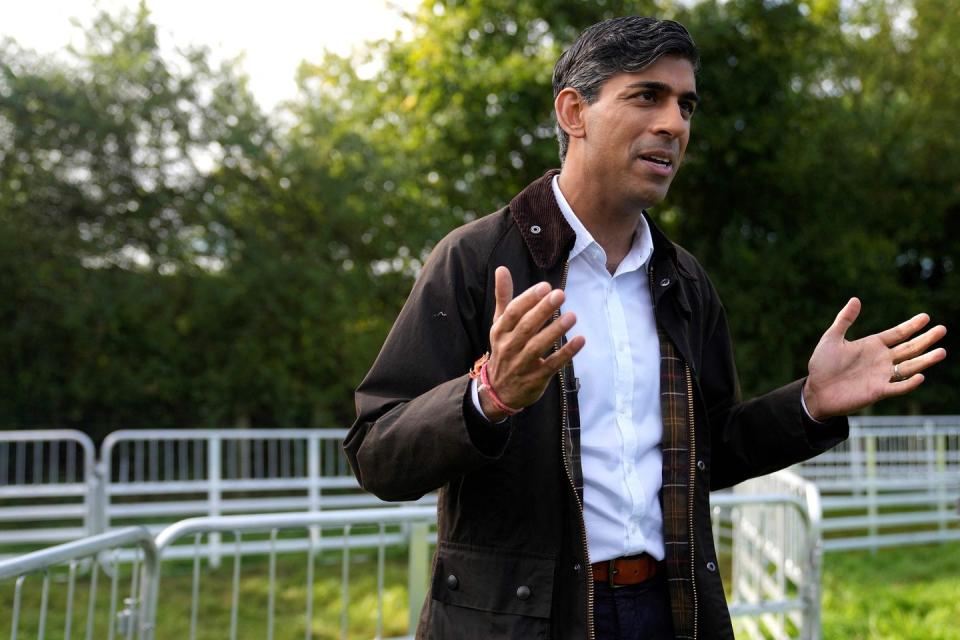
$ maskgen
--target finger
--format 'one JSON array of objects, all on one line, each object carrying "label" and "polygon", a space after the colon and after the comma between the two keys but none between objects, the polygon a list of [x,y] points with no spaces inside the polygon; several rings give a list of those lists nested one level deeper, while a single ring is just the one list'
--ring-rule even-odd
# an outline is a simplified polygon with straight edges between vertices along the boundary
[{"label": "finger", "polygon": [[920,335],[904,343],[898,345],[892,349],[892,353],[894,362],[902,362],[923,353],[946,335],[946,328],[942,325],[938,325]]},{"label": "finger", "polygon": [[550,285],[544,281],[527,289],[508,303],[493,328],[500,333],[512,332],[516,325],[525,314],[550,292]]},{"label": "finger", "polygon": [[885,392],[884,397],[890,397],[904,395],[914,390],[922,384],[925,379],[923,375],[918,373],[902,381],[894,382],[889,383]]},{"label": "finger", "polygon": [[906,321],[896,326],[879,333],[878,336],[885,345],[889,347],[900,344],[925,326],[930,320],[929,316],[925,313],[921,313]]},{"label": "finger", "polygon": [[913,375],[918,373],[943,360],[946,356],[946,349],[939,348],[922,355],[902,362],[898,365],[901,375],[908,378]]},{"label": "finger", "polygon": [[538,358],[551,349],[554,344],[576,324],[576,315],[572,312],[566,312],[535,335],[528,340],[526,345],[523,350],[525,355]]},{"label": "finger", "polygon": [[552,291],[529,310],[525,314],[517,323],[514,329],[512,339],[516,341],[522,349],[536,334],[540,332],[563,303],[564,297],[563,291],[557,289]]},{"label": "finger", "polygon": [[578,335],[567,341],[561,348],[543,360],[542,365],[545,371],[549,371],[551,375],[570,362],[573,358],[584,346],[586,341],[584,336]]},{"label": "finger", "polygon": [[493,323],[497,322],[504,312],[513,297],[513,287],[512,278],[509,269],[504,266],[500,266],[495,271],[495,298],[496,304],[493,319]]},{"label": "finger", "polygon": [[831,334],[838,338],[842,339],[859,315],[861,308],[861,302],[855,297],[850,299],[838,314],[830,328],[827,330],[827,334]]}]

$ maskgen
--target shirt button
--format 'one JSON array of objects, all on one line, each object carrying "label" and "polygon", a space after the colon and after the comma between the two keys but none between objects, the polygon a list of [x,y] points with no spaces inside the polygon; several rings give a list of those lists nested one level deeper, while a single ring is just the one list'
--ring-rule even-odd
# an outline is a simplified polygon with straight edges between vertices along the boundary
[{"label": "shirt button", "polygon": [[459,580],[455,575],[451,574],[446,578],[446,584],[450,590],[457,590],[459,585]]},{"label": "shirt button", "polygon": [[697,461],[697,468],[701,471],[705,471],[706,469],[706,465],[705,463],[702,459]]},{"label": "shirt button", "polygon": [[523,585],[518,587],[516,591],[516,595],[519,600],[524,601],[530,598],[531,592],[530,587]]},{"label": "shirt button", "polygon": [[669,286],[670,282],[670,278],[666,278],[661,279],[660,283],[659,283],[661,287],[665,287]]},{"label": "shirt button", "polygon": [[532,225],[530,228],[530,232],[533,234],[537,235],[537,234],[541,233],[542,228],[538,225]]},{"label": "shirt button", "polygon": [[573,569],[576,573],[580,573],[580,572],[582,568],[580,563],[575,563],[573,567]]},{"label": "shirt button", "polygon": [[716,572],[717,568],[716,564],[712,561],[708,561],[706,564],[706,567],[709,572]]}]

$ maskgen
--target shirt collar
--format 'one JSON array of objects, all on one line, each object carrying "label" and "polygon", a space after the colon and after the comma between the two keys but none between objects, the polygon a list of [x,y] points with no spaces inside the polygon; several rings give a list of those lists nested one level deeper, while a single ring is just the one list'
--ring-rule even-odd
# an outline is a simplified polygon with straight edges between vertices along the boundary
[{"label": "shirt collar", "polygon": [[[590,246],[596,243],[598,248],[602,249],[576,215],[563,194],[559,186],[559,175],[554,175],[552,179],[552,189],[558,205],[563,216],[574,232],[576,237],[575,242],[567,258],[571,261]],[[621,263],[618,272],[624,272],[638,269],[647,263],[653,251],[653,244],[650,229],[645,217],[641,216],[638,223],[630,250]]]}]

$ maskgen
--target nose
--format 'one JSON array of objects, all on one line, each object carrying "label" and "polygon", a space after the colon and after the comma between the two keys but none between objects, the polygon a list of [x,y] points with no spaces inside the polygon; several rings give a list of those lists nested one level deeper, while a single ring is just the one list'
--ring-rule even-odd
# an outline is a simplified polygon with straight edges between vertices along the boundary
[{"label": "nose", "polygon": [[658,117],[654,122],[655,132],[659,135],[672,139],[677,138],[684,134],[689,128],[689,120],[684,118],[678,101],[669,100],[664,102],[658,113]]}]

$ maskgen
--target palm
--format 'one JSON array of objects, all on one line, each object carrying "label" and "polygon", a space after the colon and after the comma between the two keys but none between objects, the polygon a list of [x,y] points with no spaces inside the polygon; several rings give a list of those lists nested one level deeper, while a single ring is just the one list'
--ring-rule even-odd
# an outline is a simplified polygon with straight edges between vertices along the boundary
[{"label": "palm", "polygon": [[[809,374],[804,390],[805,401],[812,417],[819,419],[852,413],[884,398],[907,393],[920,385],[924,378],[920,372],[945,357],[946,353],[942,347],[931,351],[927,350],[945,335],[946,329],[941,324],[915,337],[913,336],[929,322],[927,314],[920,314],[888,330],[853,341],[847,341],[844,336],[860,313],[860,302],[855,297],[847,303],[833,324],[824,334],[814,351],[808,364]],[[894,377],[895,365],[900,375],[899,379]]]}]

